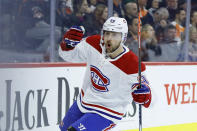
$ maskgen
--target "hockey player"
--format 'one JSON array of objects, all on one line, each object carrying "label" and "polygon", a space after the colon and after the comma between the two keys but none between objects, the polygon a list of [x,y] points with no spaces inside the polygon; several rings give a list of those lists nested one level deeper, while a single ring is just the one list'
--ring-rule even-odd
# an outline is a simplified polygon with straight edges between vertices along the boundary
[{"label": "hockey player", "polygon": [[151,100],[151,92],[147,81],[144,74],[145,69],[145,65],[142,63],[141,65],[142,69],[142,83],[141,88],[139,88],[138,77],[138,60],[137,56],[126,47],[123,45],[126,40],[128,31],[127,21],[123,18],[115,17],[111,17],[106,20],[101,31],[101,35],[95,35],[82,39],[84,31],[82,27],[74,26],[69,29],[65,34],[63,39],[60,45],[59,51],[59,55],[65,60],[71,62],[83,62],[87,63],[87,68],[84,81],[81,92],[76,101],[71,107],[64,118],[60,126],[61,131],[107,131],[114,127],[119,120],[121,120],[125,112],[126,106],[134,100],[137,103],[141,104],[145,107],[149,107]]}]

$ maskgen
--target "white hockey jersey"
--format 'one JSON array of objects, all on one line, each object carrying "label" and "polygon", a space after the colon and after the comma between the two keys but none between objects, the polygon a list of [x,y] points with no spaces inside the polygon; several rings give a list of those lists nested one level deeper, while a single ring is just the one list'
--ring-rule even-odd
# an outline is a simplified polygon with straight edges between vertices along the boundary
[{"label": "white hockey jersey", "polygon": [[[116,123],[118,119],[121,120],[124,114],[127,105],[132,102],[131,87],[133,83],[138,83],[138,60],[137,56],[126,47],[124,45],[124,52],[120,54],[120,55],[113,59],[104,57],[106,56],[103,53],[103,46],[100,45],[100,39],[101,39],[100,35],[94,35],[87,38],[83,40],[73,49],[67,49],[63,43],[59,49],[59,55],[65,60],[69,62],[83,62],[87,63],[87,68],[81,93],[80,94],[77,100],[77,103],[80,110],[85,113],[88,112],[93,112],[99,114],[104,117],[111,120]],[[145,70],[145,66],[142,62],[141,68],[142,66],[142,77]]]}]

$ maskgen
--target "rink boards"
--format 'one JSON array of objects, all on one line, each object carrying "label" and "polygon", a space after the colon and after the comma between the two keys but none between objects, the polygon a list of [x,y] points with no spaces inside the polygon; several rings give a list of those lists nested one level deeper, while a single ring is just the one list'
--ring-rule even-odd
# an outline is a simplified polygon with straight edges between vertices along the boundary
[{"label": "rink boards", "polygon": [[[35,131],[58,131],[58,124],[79,93],[82,85],[85,72],[85,64],[66,64],[64,63],[42,64],[36,63],[38,64],[0,64],[0,127],[0,131],[22,130],[26,131],[30,130]],[[197,63],[146,63],[147,67],[147,71],[146,75],[149,80],[152,90],[152,103],[149,109],[143,108],[143,131],[187,131],[185,130],[193,131],[197,131],[197,76],[196,78],[197,70]],[[112,131],[138,131],[138,106],[134,103],[129,105],[123,120]]]}]

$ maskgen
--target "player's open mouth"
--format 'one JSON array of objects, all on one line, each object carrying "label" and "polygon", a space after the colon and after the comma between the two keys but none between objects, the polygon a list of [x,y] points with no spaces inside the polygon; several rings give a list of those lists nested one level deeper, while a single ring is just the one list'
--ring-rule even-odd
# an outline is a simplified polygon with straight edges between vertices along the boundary
[{"label": "player's open mouth", "polygon": [[111,46],[110,42],[109,44],[108,42],[106,45],[106,48],[110,48]]}]

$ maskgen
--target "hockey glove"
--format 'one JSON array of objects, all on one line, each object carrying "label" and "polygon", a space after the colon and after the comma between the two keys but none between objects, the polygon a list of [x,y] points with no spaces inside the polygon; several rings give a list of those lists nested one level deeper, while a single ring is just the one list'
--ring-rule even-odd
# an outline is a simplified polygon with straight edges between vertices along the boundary
[{"label": "hockey glove", "polygon": [[76,46],[82,39],[85,32],[85,30],[83,26],[73,26],[65,33],[64,38],[65,39],[63,39],[66,44],[66,45],[68,48],[72,48]]},{"label": "hockey glove", "polygon": [[134,101],[139,104],[141,104],[145,107],[148,108],[151,102],[151,92],[150,88],[146,83],[142,83],[141,85],[141,89],[140,87],[139,89],[140,85],[139,83],[136,83],[132,85],[132,94],[131,92]]}]

